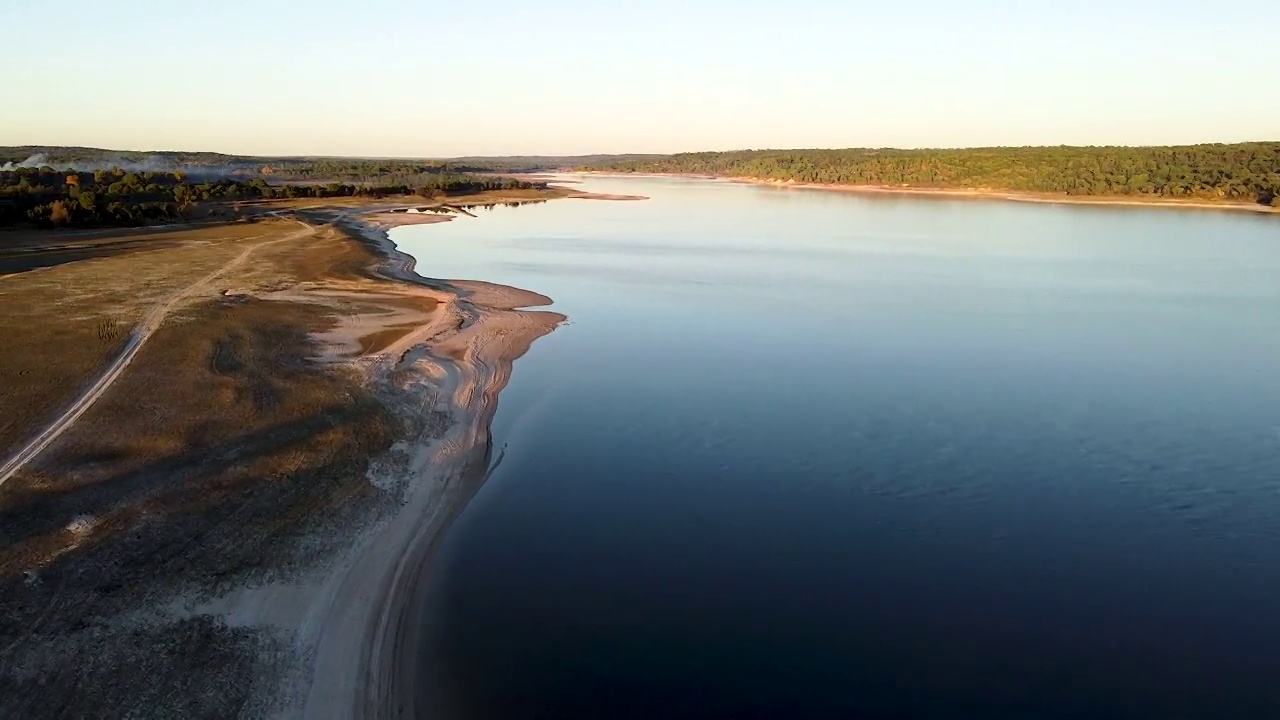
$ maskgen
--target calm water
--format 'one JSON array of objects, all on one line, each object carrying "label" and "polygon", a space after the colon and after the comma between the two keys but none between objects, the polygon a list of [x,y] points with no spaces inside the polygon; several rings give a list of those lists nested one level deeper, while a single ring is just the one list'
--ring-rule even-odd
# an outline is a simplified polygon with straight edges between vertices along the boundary
[{"label": "calm water", "polygon": [[859,196],[664,179],[591,179],[587,189],[651,195],[648,202],[559,201],[394,233],[425,275],[491,280],[546,293],[571,320],[518,361],[494,426],[501,464],[450,534],[434,571],[422,690],[444,718],[920,717],[937,718],[1280,717],[1280,217]]}]

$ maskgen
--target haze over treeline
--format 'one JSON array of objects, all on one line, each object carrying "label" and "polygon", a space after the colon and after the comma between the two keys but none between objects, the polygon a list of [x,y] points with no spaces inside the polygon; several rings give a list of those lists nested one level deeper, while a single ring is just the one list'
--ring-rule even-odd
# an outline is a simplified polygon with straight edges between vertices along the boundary
[{"label": "haze over treeline", "polygon": [[[27,168],[73,169],[77,171],[122,170],[129,172],[184,172],[191,176],[208,177],[275,175],[283,179],[296,179],[316,177],[349,179],[353,180],[378,175],[450,171],[459,172],[526,172],[544,168],[556,158],[470,158],[448,159],[418,158],[411,159],[308,156],[250,156],[201,151],[165,150],[125,150],[83,147],[29,146],[0,147],[0,171]],[[604,161],[628,159],[624,156],[598,156],[595,160]]]},{"label": "haze over treeline", "polygon": [[[210,153],[137,153],[81,148],[47,148],[23,160],[0,163],[0,226],[28,223],[39,228],[129,226],[188,219],[217,210],[228,202],[314,198],[414,196],[425,197],[496,190],[544,188],[546,184],[504,176],[498,172],[511,166],[498,162],[488,164],[390,160],[278,158],[270,159],[237,157]],[[33,148],[0,148],[0,159],[20,157]]]}]

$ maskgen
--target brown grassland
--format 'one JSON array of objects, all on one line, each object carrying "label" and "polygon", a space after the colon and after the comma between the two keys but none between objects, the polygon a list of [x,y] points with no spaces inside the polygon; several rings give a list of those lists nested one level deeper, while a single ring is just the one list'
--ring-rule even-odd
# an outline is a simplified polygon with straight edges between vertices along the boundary
[{"label": "brown grassland", "polygon": [[[434,317],[435,301],[372,272],[382,257],[339,225],[323,224],[321,207],[353,207],[356,203],[296,202],[241,208],[245,220],[200,226],[74,234],[0,233],[0,258],[10,274],[0,275],[0,458],[5,458],[63,409],[120,349],[132,327],[153,307],[252,248],[248,259],[183,298],[104,396],[47,449],[0,487],[0,717],[212,717],[269,712],[256,704],[280,678],[270,658],[289,649],[264,647],[262,636],[179,609],[156,623],[156,598],[181,596],[196,604],[247,580],[268,581],[298,563],[341,551],[344,524],[380,515],[392,501],[364,478],[370,462],[406,434],[431,435],[447,420],[431,412],[399,413],[349,364],[315,361],[333,350],[318,340],[352,317],[366,318],[347,359],[383,350]],[[300,220],[269,215],[306,209],[312,231],[300,232]],[[465,198],[469,203],[513,199],[510,193]],[[520,200],[549,195],[518,193]]]}]

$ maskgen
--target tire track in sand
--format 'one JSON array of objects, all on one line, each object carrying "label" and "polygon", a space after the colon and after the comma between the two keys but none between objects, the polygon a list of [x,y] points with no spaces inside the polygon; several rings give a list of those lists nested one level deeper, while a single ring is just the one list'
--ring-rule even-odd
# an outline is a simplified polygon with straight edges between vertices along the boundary
[{"label": "tire track in sand", "polygon": [[305,228],[283,238],[253,245],[225,264],[197,281],[181,289],[153,308],[131,332],[123,349],[62,413],[50,423],[32,440],[0,465],[0,487],[70,428],[96,401],[100,399],[134,359],[144,344],[160,327],[166,318],[180,303],[199,289],[246,261],[253,252],[264,246],[286,241],[295,240],[315,232],[314,227],[298,221]]}]

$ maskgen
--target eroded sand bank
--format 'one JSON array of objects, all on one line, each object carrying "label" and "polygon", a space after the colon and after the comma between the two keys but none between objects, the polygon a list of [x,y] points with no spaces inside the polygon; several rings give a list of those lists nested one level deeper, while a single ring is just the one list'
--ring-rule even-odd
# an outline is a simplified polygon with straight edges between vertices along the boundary
[{"label": "eroded sand bank", "polygon": [[370,218],[349,215],[337,221],[381,247],[389,259],[381,271],[435,298],[440,303],[432,321],[362,363],[373,381],[390,383],[389,395],[412,412],[445,413],[449,420],[440,437],[405,441],[399,446],[400,459],[379,470],[378,482],[404,485],[403,507],[389,521],[369,532],[324,593],[310,641],[314,642],[314,668],[300,714],[306,718],[419,717],[414,690],[418,675],[415,640],[419,636],[423,579],[447,527],[481,485],[488,469],[492,447],[490,429],[499,394],[509,380],[513,363],[537,340],[565,320],[554,312],[520,309],[550,304],[550,299],[532,292],[480,282],[455,281],[447,284],[424,280],[413,274],[413,258],[396,250],[385,232],[400,216]]},{"label": "eroded sand bank", "polygon": [[[325,304],[355,297],[372,311],[338,319],[338,325],[314,337],[322,349],[321,361],[348,364],[395,410],[410,431],[369,469],[368,482],[397,497],[396,510],[366,528],[353,528],[351,547],[333,562],[285,582],[240,590],[185,611],[222,617],[230,626],[264,629],[287,637],[294,653],[282,659],[283,687],[266,704],[277,718],[416,717],[414,643],[420,631],[422,581],[445,530],[484,481],[492,449],[490,429],[499,394],[509,380],[513,362],[565,319],[561,314],[528,308],[551,304],[549,298],[528,291],[480,282],[425,280],[413,272],[414,258],[396,249],[386,231],[402,222],[444,222],[449,216],[334,210],[310,215],[309,220],[331,222],[378,248],[386,259],[373,273],[394,283],[371,284],[357,280],[292,287],[260,298]],[[388,328],[409,328],[372,350],[367,340]]]}]

